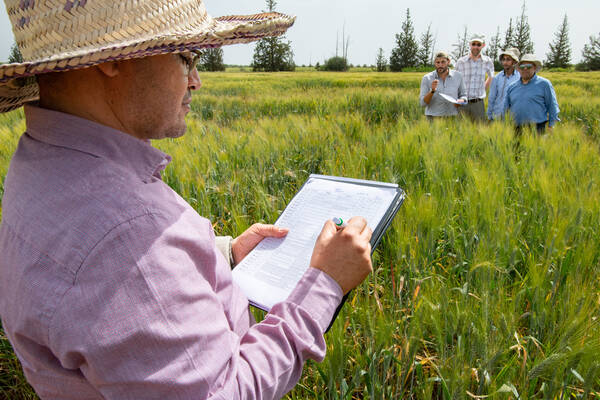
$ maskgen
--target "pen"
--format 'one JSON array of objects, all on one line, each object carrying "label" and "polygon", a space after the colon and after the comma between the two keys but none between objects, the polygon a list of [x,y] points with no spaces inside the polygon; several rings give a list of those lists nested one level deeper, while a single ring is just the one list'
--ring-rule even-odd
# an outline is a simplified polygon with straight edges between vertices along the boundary
[{"label": "pen", "polygon": [[338,217],[333,217],[332,220],[336,226],[336,228],[341,228],[339,229],[346,227],[347,224],[346,223],[342,218]]}]

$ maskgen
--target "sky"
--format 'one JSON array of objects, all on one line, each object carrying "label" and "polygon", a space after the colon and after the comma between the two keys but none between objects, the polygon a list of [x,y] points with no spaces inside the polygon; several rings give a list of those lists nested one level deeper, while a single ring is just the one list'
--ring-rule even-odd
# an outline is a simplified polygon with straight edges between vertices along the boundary
[{"label": "sky", "polygon": [[[515,20],[521,13],[522,0],[489,1],[469,0],[446,1],[426,0],[277,0],[276,11],[297,16],[296,22],[284,37],[291,42],[296,65],[313,65],[335,55],[337,37],[341,47],[342,31],[349,40],[348,55],[349,62],[354,65],[375,64],[378,49],[382,48],[387,58],[395,45],[395,34],[399,33],[408,7],[415,29],[415,37],[419,37],[430,23],[435,39],[435,50],[446,50],[451,52],[459,34],[463,32],[466,25],[470,34],[484,34],[489,40],[499,27],[503,36],[511,17]],[[543,60],[566,12],[569,23],[569,36],[572,48],[572,62],[579,62],[584,44],[588,43],[590,35],[600,34],[597,15],[600,15],[600,0],[526,0],[526,11],[531,29],[536,55]],[[204,0],[208,13],[214,17],[235,14],[251,14],[265,11],[265,0]],[[224,46],[224,60],[226,64],[249,65],[252,59],[254,44]],[[7,61],[10,49],[14,39],[5,7],[0,6],[0,61]]]}]

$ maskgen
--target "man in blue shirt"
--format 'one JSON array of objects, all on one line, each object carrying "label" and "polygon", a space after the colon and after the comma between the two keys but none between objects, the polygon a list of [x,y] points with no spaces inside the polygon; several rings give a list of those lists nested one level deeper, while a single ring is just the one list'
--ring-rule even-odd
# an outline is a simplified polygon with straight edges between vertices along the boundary
[{"label": "man in blue shirt", "polygon": [[489,93],[487,115],[489,120],[501,120],[505,113],[504,102],[507,90],[510,85],[520,79],[520,73],[515,68],[519,61],[520,51],[515,48],[510,48],[500,53],[499,60],[503,66],[503,70],[495,76],[491,84]]},{"label": "man in blue shirt", "polygon": [[558,117],[559,109],[554,89],[550,81],[536,74],[541,69],[542,63],[532,54],[525,54],[520,60],[518,66],[518,70],[521,76],[519,80],[515,82],[508,87],[505,101],[505,108],[510,110],[516,124],[516,131],[519,135],[523,126],[536,124],[537,133],[544,133],[547,123],[550,130],[559,119]]}]

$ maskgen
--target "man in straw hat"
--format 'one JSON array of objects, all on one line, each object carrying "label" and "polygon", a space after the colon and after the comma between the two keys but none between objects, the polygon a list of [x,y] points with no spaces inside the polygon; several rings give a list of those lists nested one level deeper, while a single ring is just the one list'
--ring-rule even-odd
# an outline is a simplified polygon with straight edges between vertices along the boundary
[{"label": "man in straw hat", "polygon": [[531,125],[535,125],[537,132],[541,133],[545,132],[547,123],[550,130],[558,120],[559,108],[554,88],[549,80],[539,76],[536,74],[542,69],[542,64],[540,60],[532,54],[526,54],[521,57],[517,67],[521,78],[508,87],[505,102],[505,108],[510,110],[516,125],[516,133],[520,134],[523,126]]},{"label": "man in straw hat", "polygon": [[39,103],[25,104],[27,130],[20,140],[5,181],[0,230],[0,312],[3,327],[21,361],[27,378],[41,398],[132,399],[187,399],[280,398],[297,384],[306,359],[322,360],[326,349],[323,334],[344,294],[361,282],[371,270],[369,238],[372,234],[363,218],[352,218],[345,229],[337,231],[332,221],[326,222],[314,250],[308,270],[287,300],[274,306],[262,322],[255,324],[248,309],[248,300],[232,281],[230,265],[240,261],[264,236],[282,236],[287,232],[270,225],[255,225],[232,241],[214,236],[212,226],[161,180],[160,174],[171,158],[150,145],[150,140],[184,135],[185,117],[190,108],[191,91],[200,88],[195,52],[204,48],[251,41],[283,33],[295,19],[278,13],[212,18],[206,13],[202,0],[74,1],[4,0],[25,63],[0,66],[0,108],[4,112],[39,98]]},{"label": "man in straw hat", "polygon": [[482,54],[483,49],[485,46],[485,40],[483,35],[474,35],[471,39],[469,43],[470,50],[468,55],[462,57],[457,60],[456,69],[462,74],[466,89],[467,94],[468,104],[460,108],[460,112],[475,121],[482,121],[486,120],[484,100],[486,96],[486,91],[489,87],[494,76],[494,66],[493,62],[489,57]]},{"label": "man in straw hat", "polygon": [[[458,113],[457,108],[466,101],[466,93],[462,77],[459,71],[449,69],[450,59],[448,53],[441,51],[435,55],[434,64],[436,69],[423,77],[421,82],[420,97],[420,105],[425,108],[425,114],[428,120],[431,121],[436,118],[445,117],[455,117]],[[453,99],[457,99],[457,103],[451,103],[443,95],[448,96]]]},{"label": "man in straw hat", "polygon": [[520,51],[516,48],[510,48],[500,53],[499,58],[504,70],[497,74],[492,81],[489,94],[487,115],[489,120],[497,119],[501,119],[505,113],[504,104],[504,100],[506,95],[506,91],[509,85],[520,79],[520,74],[515,68],[519,61]]}]

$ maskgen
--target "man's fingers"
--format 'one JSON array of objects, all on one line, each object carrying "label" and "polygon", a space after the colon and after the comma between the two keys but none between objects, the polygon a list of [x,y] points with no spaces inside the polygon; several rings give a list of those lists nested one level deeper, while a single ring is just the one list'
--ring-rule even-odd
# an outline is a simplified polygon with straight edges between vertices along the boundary
[{"label": "man's fingers", "polygon": [[360,234],[361,239],[368,241],[370,241],[373,232],[372,229],[367,226]]},{"label": "man's fingers", "polygon": [[345,228],[352,227],[353,227],[357,229],[359,233],[361,233],[366,229],[364,228],[368,228],[366,219],[362,217],[358,216],[355,216],[348,220],[347,227]]},{"label": "man's fingers", "polygon": [[284,236],[288,233],[289,229],[287,228],[278,227],[274,225],[268,224],[263,224],[257,223],[252,225],[251,230],[257,234],[264,237],[280,237]]}]

